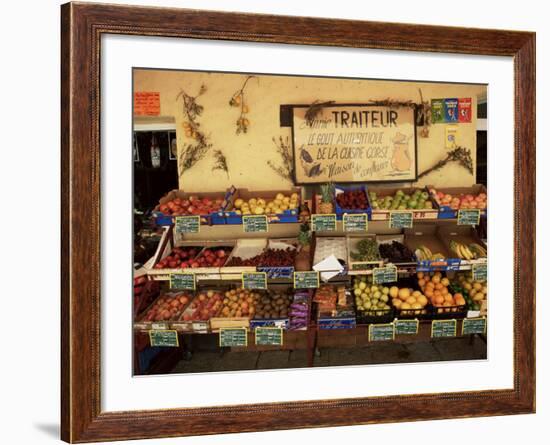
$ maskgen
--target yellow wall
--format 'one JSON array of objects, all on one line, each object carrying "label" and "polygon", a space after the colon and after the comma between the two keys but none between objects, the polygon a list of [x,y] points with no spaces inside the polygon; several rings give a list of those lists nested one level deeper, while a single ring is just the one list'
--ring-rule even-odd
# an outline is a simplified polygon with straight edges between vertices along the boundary
[{"label": "yellow wall", "polygon": [[[486,95],[486,87],[481,85],[467,85],[386,81],[314,78],[308,77],[264,76],[249,81],[245,95],[250,111],[248,115],[250,126],[247,134],[235,135],[235,123],[239,115],[239,108],[229,107],[229,101],[234,92],[240,89],[246,75],[213,73],[199,73],[175,71],[135,70],[134,75],[134,91],[151,91],[160,92],[161,104],[161,115],[175,117],[177,132],[178,150],[182,150],[185,140],[183,128],[184,116],[182,102],[174,100],[182,87],[190,95],[195,96],[204,82],[208,90],[197,102],[205,108],[199,121],[202,129],[210,137],[213,147],[204,159],[180,176],[180,188],[189,191],[221,191],[232,185],[256,190],[285,189],[292,186],[269,168],[267,160],[280,164],[272,137],[291,136],[290,128],[279,127],[279,104],[308,104],[316,100],[331,100],[342,103],[362,103],[372,100],[388,99],[420,102],[418,89],[421,88],[424,99],[452,97],[472,97],[472,122],[459,124],[458,144],[471,150],[475,165],[477,96]],[[418,173],[424,171],[445,156],[445,124],[432,124],[428,138],[418,137]],[[475,167],[473,176],[456,164],[451,164],[419,180],[418,185],[431,184],[438,186],[467,186],[475,183]],[[229,167],[230,178],[220,170],[212,171],[214,149],[221,149],[226,156]]]}]

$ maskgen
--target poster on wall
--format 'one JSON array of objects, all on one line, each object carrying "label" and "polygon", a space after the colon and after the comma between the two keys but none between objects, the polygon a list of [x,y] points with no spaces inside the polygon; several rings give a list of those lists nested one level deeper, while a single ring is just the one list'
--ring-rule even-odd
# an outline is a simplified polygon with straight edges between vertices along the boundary
[{"label": "poster on wall", "polygon": [[408,106],[389,106],[350,104],[337,104],[323,107],[312,120],[305,117],[310,106],[293,106],[292,132],[293,136],[295,183],[300,184],[311,184],[329,182],[364,182],[415,181],[417,177],[417,156],[415,110]]}]

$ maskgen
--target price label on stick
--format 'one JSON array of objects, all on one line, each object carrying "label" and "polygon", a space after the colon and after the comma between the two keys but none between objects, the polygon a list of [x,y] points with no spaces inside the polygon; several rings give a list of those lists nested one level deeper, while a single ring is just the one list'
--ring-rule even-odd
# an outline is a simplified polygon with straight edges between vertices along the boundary
[{"label": "price label on stick", "polygon": [[432,320],[431,338],[450,337],[456,337],[457,322],[456,318],[449,320]]},{"label": "price label on stick", "polygon": [[162,347],[179,347],[178,334],[176,330],[149,330],[150,344],[151,346]]},{"label": "price label on stick", "polygon": [[247,328],[219,328],[219,347],[246,347],[248,343]]},{"label": "price label on stick", "polygon": [[413,228],[413,211],[390,211],[389,226],[391,228]]},{"label": "price label on stick", "polygon": [[482,282],[487,280],[487,264],[485,263],[481,263],[479,264],[473,264],[472,267],[472,276],[475,281]]},{"label": "price label on stick", "polygon": [[311,214],[311,231],[336,231],[336,214]]},{"label": "price label on stick", "polygon": [[458,209],[457,225],[478,225],[480,221],[480,216],[481,212],[480,209]]},{"label": "price label on stick", "polygon": [[175,229],[176,233],[198,233],[200,230],[200,215],[195,215],[193,216],[175,216]]},{"label": "price label on stick", "polygon": [[343,214],[343,223],[344,231],[349,232],[366,232],[368,229],[368,214]]},{"label": "price label on stick", "polygon": [[194,273],[171,273],[170,276],[170,289],[194,290],[196,289],[196,279]]},{"label": "price label on stick", "polygon": [[282,328],[268,327],[257,327],[255,330],[255,345],[272,345],[283,346],[283,332]]},{"label": "price label on stick", "polygon": [[249,233],[268,232],[268,220],[266,215],[245,215],[242,217],[243,231]]},{"label": "price label on stick", "polygon": [[486,334],[486,317],[480,317],[478,318],[467,318],[463,320],[462,329],[462,335],[477,334]]},{"label": "price label on stick", "polygon": [[242,289],[267,289],[267,272],[242,272]]},{"label": "price label on stick", "polygon": [[419,323],[418,319],[409,320],[401,319],[397,319],[394,321],[395,331],[395,335],[417,335],[418,331]]},{"label": "price label on stick", "polygon": [[373,284],[391,283],[397,281],[397,267],[393,266],[388,266],[380,268],[373,268]]},{"label": "price label on stick", "polygon": [[305,272],[294,272],[294,288],[298,289],[319,288],[319,271],[307,271]]},{"label": "price label on stick", "polygon": [[395,333],[394,324],[392,323],[388,323],[386,324],[373,324],[369,325],[369,341],[387,341],[394,340]]}]

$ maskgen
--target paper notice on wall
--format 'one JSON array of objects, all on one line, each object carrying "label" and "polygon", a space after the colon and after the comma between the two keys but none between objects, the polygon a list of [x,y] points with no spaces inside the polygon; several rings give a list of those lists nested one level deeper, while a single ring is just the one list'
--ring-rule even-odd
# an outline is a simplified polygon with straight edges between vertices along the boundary
[{"label": "paper notice on wall", "polygon": [[445,129],[445,145],[446,149],[453,149],[457,147],[458,145],[457,139],[458,137],[459,129],[458,125],[447,125]]},{"label": "paper notice on wall", "polygon": [[134,92],[134,115],[139,116],[160,116],[160,92]]},{"label": "paper notice on wall", "polygon": [[445,121],[448,122],[458,122],[458,99],[452,98],[448,98],[444,100],[445,117]]},{"label": "paper notice on wall", "polygon": [[458,101],[458,106],[459,122],[464,123],[470,123],[472,116],[472,98],[459,98]]}]

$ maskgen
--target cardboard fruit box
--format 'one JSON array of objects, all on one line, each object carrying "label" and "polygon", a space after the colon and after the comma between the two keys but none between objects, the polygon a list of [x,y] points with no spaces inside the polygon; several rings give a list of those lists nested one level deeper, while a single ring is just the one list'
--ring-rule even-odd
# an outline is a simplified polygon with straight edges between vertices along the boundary
[{"label": "cardboard fruit box", "polygon": [[[368,204],[367,190],[366,186],[362,185],[354,185],[346,186],[337,184],[335,187],[335,193],[334,202],[335,212],[337,216],[337,219],[342,219],[343,214],[358,214],[363,213],[370,214],[370,210]],[[355,209],[350,208],[342,207],[338,204],[337,197],[340,194],[351,191],[356,191],[358,190],[362,191],[365,195],[365,205],[363,208]]]},{"label": "cardboard fruit box", "polygon": [[275,201],[278,194],[282,194],[286,197],[290,198],[292,194],[296,193],[298,197],[296,208],[284,210],[282,212],[274,214],[270,213],[265,213],[269,223],[293,223],[298,222],[299,218],[300,204],[302,201],[301,192],[301,188],[296,187],[286,190],[251,191],[245,188],[236,188],[232,187],[226,204],[223,209],[223,213],[226,224],[242,224],[242,215],[235,206],[235,201],[240,200],[247,202],[252,198],[264,200],[266,204],[271,201]]},{"label": "cardboard fruit box", "polygon": [[[430,194],[438,210],[438,217],[441,219],[450,219],[457,218],[458,214],[458,210],[450,207],[449,205],[439,204],[435,191],[453,196],[468,195],[478,196],[480,193],[484,193],[487,197],[487,191],[484,185],[476,184],[469,187],[449,187],[435,188],[432,186],[427,186],[426,189]],[[487,208],[480,209],[481,217],[486,217],[487,213]]]},{"label": "cardboard fruit box", "polygon": [[[487,257],[477,254],[478,258],[465,258],[464,255],[460,256],[451,249],[451,243],[454,242],[468,246],[472,244],[477,244],[486,250],[486,246],[477,234],[476,230],[470,226],[446,225],[438,228],[438,237],[444,242],[451,254],[461,257],[461,270],[470,270],[473,264],[487,264]],[[471,249],[469,253],[476,254],[475,250]]]},{"label": "cardboard fruit box", "polygon": [[[375,235],[356,235],[354,236],[350,235],[346,237],[346,241],[348,254],[348,266],[350,275],[364,273],[367,271],[372,271],[373,268],[382,267],[383,261],[379,253],[378,246]],[[353,254],[358,251],[358,244],[365,239],[372,241],[376,247],[376,252],[378,256],[378,259],[365,261],[353,259]]]},{"label": "cardboard fruit box", "polygon": [[[427,194],[426,202],[431,202],[432,208],[428,209],[425,208],[421,209],[404,209],[413,212],[413,219],[418,220],[429,220],[438,218],[438,210],[433,199],[426,190],[417,188],[380,187],[369,187],[367,190],[370,220],[389,220],[392,209],[373,208],[373,203],[370,197],[371,192],[375,192],[378,199],[388,196],[394,196],[400,190],[409,195],[418,190]],[[395,209],[395,211],[400,210],[404,210],[402,209]]]},{"label": "cardboard fruit box", "polygon": [[[177,320],[185,311],[193,299],[193,295],[188,291],[172,291],[161,295],[156,299],[144,310],[139,315],[134,323],[134,329],[139,330],[165,329],[169,329],[171,322]],[[149,312],[157,303],[161,299],[168,300],[176,299],[184,296],[187,301],[183,303],[183,308],[167,320],[164,319],[160,320],[149,320],[147,316]]]},{"label": "cardboard fruit box", "polygon": [[220,279],[220,267],[188,267],[160,268],[156,267],[160,261],[169,256],[176,247],[183,248],[195,248],[198,252],[192,259],[197,259],[204,254],[204,250],[209,248],[224,247],[227,253],[225,258],[229,258],[235,245],[235,240],[230,240],[186,241],[180,239],[176,240],[174,234],[173,226],[169,226],[165,231],[161,238],[157,250],[151,259],[144,266],[147,271],[147,275],[151,277],[155,280],[169,280],[172,273],[194,273],[204,279]]},{"label": "cardboard fruit box", "polygon": [[[171,328],[182,332],[205,333],[211,331],[210,320],[219,314],[222,305],[224,289],[215,288],[208,288],[196,293],[193,299],[177,320],[171,323]],[[209,291],[213,297],[208,297]],[[203,314],[203,311],[208,312]]]},{"label": "cardboard fruit box", "polygon": [[[418,225],[411,229],[405,229],[405,244],[414,252],[417,257],[417,271],[427,272],[436,271],[456,271],[460,270],[461,260],[452,254],[446,246],[445,242],[440,237],[436,225]],[[441,254],[443,258],[435,258],[429,259],[419,258],[419,252],[416,251],[423,246],[427,247],[433,254]]]},{"label": "cardboard fruit box", "polygon": [[[221,202],[218,211],[205,214],[199,214],[201,220],[201,224],[212,225],[225,224],[225,219],[222,210],[227,204],[230,195],[230,191],[220,192],[188,193],[182,190],[172,190],[165,195],[159,200],[159,204],[154,208],[153,213],[156,225],[165,226],[174,224],[175,218],[176,215],[172,215],[162,212],[162,207],[177,198],[183,201],[188,201],[190,197],[206,198],[213,200],[219,199]],[[183,216],[194,215],[194,214],[185,213],[177,216]]]}]

